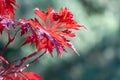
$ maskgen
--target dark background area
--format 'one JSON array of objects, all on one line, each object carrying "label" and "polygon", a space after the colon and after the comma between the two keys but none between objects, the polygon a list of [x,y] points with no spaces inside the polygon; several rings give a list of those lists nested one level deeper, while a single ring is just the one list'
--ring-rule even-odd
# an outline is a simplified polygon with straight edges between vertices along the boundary
[{"label": "dark background area", "polygon": [[[48,7],[52,7],[53,8],[57,11],[62,7],[66,7],[70,9],[70,10],[74,15],[76,21],[80,24],[84,25],[87,29],[82,28],[82,29],[78,31],[73,31],[77,34],[77,38],[72,38],[71,41],[74,45],[78,52],[79,52],[80,56],[75,55],[71,50],[68,50],[68,53],[63,53],[63,57],[61,58],[55,54],[57,53],[55,51],[54,53],[54,57],[52,57],[48,54],[39,59],[40,60],[36,62],[27,69],[25,70],[28,71],[33,71],[39,74],[44,77],[45,80],[120,80],[120,5],[120,0],[17,0],[18,4],[19,2],[19,7],[16,12],[16,18],[28,18],[26,19],[37,17],[32,10],[37,7],[41,9],[46,11]],[[13,60],[13,59],[22,57],[30,53],[34,50],[34,46],[32,47],[29,45],[23,46],[22,48],[18,48],[21,46],[19,44],[25,40],[23,37],[21,39],[18,34],[16,41],[9,46],[5,54],[3,55],[9,60]],[[2,36],[0,34],[0,48],[2,48],[5,44],[7,42],[6,35],[4,32]]]}]

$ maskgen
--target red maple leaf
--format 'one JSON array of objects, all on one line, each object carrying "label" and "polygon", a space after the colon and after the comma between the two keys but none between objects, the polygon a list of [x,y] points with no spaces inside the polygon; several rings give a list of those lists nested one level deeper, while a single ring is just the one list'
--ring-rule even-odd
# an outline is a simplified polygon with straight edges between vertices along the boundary
[{"label": "red maple leaf", "polygon": [[21,34],[21,36],[28,32],[28,30],[30,27],[29,22],[25,19],[19,19],[18,24],[16,25],[20,26]]},{"label": "red maple leaf", "polygon": [[0,76],[0,80],[43,80],[43,78],[39,75],[33,72],[23,72],[19,73],[15,73],[9,74],[2,76]]},{"label": "red maple leaf", "polygon": [[37,74],[33,72],[23,72],[23,75],[27,77],[28,79],[29,80],[43,80],[43,78]]},{"label": "red maple leaf", "polygon": [[11,17],[13,19],[14,19],[15,7],[17,7],[18,6],[16,2],[16,0],[0,0],[0,6],[1,4],[0,9],[0,15],[7,15]]},{"label": "red maple leaf", "polygon": [[73,37],[77,36],[72,31],[72,29],[77,30],[81,28],[79,27],[83,27],[77,23],[73,18],[73,14],[66,8],[61,8],[59,13],[54,11],[54,9],[50,8],[49,7],[47,12],[42,11],[37,8],[35,9],[35,13],[43,22],[44,23],[40,23],[35,17],[35,19],[31,19],[30,18],[29,23],[31,26],[32,30],[32,34],[27,36],[27,40],[26,40],[25,44],[30,43],[35,43],[36,45],[36,49],[37,47],[38,51],[40,51],[44,49],[45,49],[45,51],[50,53],[52,56],[53,49],[57,49],[56,50],[59,56],[62,56],[62,51],[66,51],[65,48],[66,47],[71,48],[72,50],[76,52],[76,51],[71,42],[69,41],[71,40],[66,39],[66,36]]},{"label": "red maple leaf", "polygon": [[9,28],[11,24],[14,28],[14,19],[15,7],[17,7],[18,6],[16,2],[16,0],[0,0],[0,6],[1,4],[0,9],[0,33],[1,35],[4,28],[9,29]]},{"label": "red maple leaf", "polygon": [[0,16],[0,33],[1,35],[4,28],[8,30],[10,29],[10,26],[14,27],[14,22],[10,17],[6,16]]}]

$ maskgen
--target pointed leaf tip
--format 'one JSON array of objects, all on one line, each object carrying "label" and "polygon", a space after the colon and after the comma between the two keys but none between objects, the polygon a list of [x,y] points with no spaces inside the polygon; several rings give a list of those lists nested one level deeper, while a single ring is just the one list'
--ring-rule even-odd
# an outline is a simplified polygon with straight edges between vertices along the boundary
[{"label": "pointed leaf tip", "polygon": [[79,56],[80,56],[80,55],[75,48],[74,52]]},{"label": "pointed leaf tip", "polygon": [[35,8],[34,11],[37,10],[39,10],[39,8]]}]

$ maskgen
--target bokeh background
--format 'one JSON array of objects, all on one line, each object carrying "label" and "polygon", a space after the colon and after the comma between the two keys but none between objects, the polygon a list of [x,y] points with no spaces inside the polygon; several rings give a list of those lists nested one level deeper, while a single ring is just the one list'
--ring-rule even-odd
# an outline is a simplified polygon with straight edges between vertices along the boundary
[{"label": "bokeh background", "polygon": [[[19,2],[19,7],[16,12],[16,18],[27,18],[27,19],[36,17],[37,16],[33,13],[33,9],[37,7],[41,9],[46,11],[48,7],[52,7],[53,8],[57,11],[62,7],[66,7],[70,9],[70,10],[74,15],[75,21],[76,19],[79,24],[85,25],[87,29],[82,28],[82,29],[78,31],[73,31],[77,34],[77,38],[72,38],[71,41],[74,45],[78,52],[79,52],[80,56],[78,56],[70,50],[68,50],[68,53],[63,53],[63,57],[61,58],[55,54],[57,53],[55,51],[54,53],[54,57],[51,57],[49,54],[44,56],[41,58],[27,69],[25,70],[28,71],[33,71],[39,74],[44,77],[45,80],[120,80],[120,5],[120,0],[17,0],[18,4]],[[22,36],[22,38],[18,35],[15,42],[10,45],[4,55],[8,60],[11,60],[22,57],[29,54],[30,53],[34,50],[34,46],[29,45],[23,46],[21,49],[19,44],[25,40]],[[0,50],[4,46],[7,41],[6,35],[7,34],[3,33],[5,35],[0,36]]]}]

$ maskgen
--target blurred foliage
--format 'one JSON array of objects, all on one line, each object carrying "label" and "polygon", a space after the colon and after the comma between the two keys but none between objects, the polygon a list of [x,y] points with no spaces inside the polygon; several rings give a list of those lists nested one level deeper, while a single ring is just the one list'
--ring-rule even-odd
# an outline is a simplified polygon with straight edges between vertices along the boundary
[{"label": "blurred foliage", "polygon": [[[56,57],[52,57],[48,54],[44,56],[35,63],[28,68],[27,71],[31,71],[31,70],[36,72],[43,76],[45,80],[119,80],[120,78],[120,5],[120,0],[63,0],[34,0],[30,0],[32,1],[26,0],[18,0],[19,5],[20,3],[19,9],[17,9],[16,16],[18,18],[27,18],[36,17],[34,13],[33,14],[33,10],[36,6],[43,10],[47,10],[47,7],[52,7],[57,11],[62,7],[68,7],[73,13],[75,18],[80,24],[84,25],[87,29],[81,29],[80,31],[74,32],[77,34],[77,38],[71,39],[75,47],[80,54],[82,56],[78,56],[75,54],[70,50],[68,50],[68,53],[63,53],[63,57],[59,58],[56,54],[54,56]],[[29,45],[19,48],[19,43],[25,39],[23,38],[18,37],[16,41],[12,44],[10,45],[8,49],[4,55],[7,59],[15,59],[15,57],[19,58],[24,56],[33,51],[33,47]],[[1,36],[0,37],[0,49],[4,46],[7,41],[7,39],[3,36],[7,35],[5,34]]]}]

